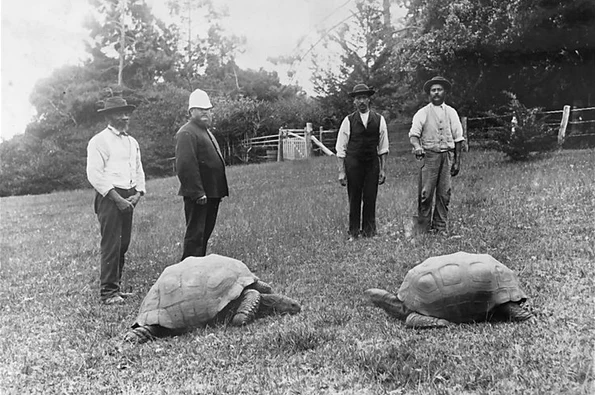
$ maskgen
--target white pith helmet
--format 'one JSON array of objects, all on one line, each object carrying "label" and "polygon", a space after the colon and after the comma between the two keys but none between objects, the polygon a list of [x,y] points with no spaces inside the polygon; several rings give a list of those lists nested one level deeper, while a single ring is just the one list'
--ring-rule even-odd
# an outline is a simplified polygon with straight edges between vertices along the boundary
[{"label": "white pith helmet", "polygon": [[188,110],[194,108],[209,109],[213,107],[213,106],[206,92],[200,89],[195,89],[191,94],[189,98],[189,103]]}]

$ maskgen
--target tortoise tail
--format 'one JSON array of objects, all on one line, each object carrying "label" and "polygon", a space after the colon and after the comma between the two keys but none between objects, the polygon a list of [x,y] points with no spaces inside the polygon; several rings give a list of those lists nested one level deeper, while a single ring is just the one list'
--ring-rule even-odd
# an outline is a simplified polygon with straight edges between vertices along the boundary
[{"label": "tortoise tail", "polygon": [[242,326],[247,324],[251,322],[254,318],[258,309],[260,304],[260,300],[261,296],[259,292],[253,289],[246,289],[240,297],[240,303],[234,316],[231,322],[231,326]]},{"label": "tortoise tail", "polygon": [[156,332],[153,327],[155,326],[147,325],[142,326],[138,326],[134,328],[127,332],[123,340],[131,343],[140,344],[144,343],[148,341],[152,341],[156,339]]}]

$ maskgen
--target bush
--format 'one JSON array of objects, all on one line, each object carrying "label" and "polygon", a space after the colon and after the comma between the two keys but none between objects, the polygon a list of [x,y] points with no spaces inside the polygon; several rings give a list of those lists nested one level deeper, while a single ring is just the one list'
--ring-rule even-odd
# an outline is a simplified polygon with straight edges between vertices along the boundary
[{"label": "bush", "polygon": [[507,154],[509,158],[515,161],[520,161],[529,159],[530,157],[548,152],[556,148],[556,136],[546,123],[546,118],[542,113],[542,108],[528,108],[523,105],[512,92],[504,92],[509,98],[508,110],[511,112],[511,121],[500,121],[503,127],[498,130],[495,134],[496,143],[495,148]]}]

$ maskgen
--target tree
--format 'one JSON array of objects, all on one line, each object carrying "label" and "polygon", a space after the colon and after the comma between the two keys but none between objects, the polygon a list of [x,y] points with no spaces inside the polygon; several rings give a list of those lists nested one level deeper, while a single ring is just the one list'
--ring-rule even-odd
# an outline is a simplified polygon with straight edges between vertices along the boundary
[{"label": "tree", "polygon": [[178,43],[175,26],[167,26],[161,21],[154,17],[150,9],[144,0],[88,0],[95,8],[97,12],[86,19],[85,26],[89,28],[92,43],[87,43],[87,50],[91,56],[91,61],[86,65],[98,72],[97,78],[104,81],[134,88],[138,88],[167,78],[172,72],[179,57],[176,51]]},{"label": "tree", "polygon": [[348,92],[356,83],[364,83],[375,88],[377,92],[374,98],[375,105],[381,109],[391,109],[390,99],[395,90],[395,85],[391,84],[393,71],[390,66],[390,61],[394,45],[392,25],[386,21],[387,7],[386,1],[358,1],[352,18],[341,25],[337,31],[329,35],[325,43],[325,49],[335,46],[339,49],[341,62],[338,72],[320,65],[316,56],[314,62],[315,71],[312,79],[316,93],[320,95],[321,101],[330,112],[337,113],[345,113],[351,111],[351,101],[348,96]]},{"label": "tree", "polygon": [[505,91],[515,92],[523,102],[530,106],[559,107],[577,97],[588,98],[594,86],[592,71],[595,67],[595,2],[584,0],[562,2],[547,0],[515,0],[504,2],[496,0],[455,0],[447,3],[434,0],[413,0],[409,2],[408,26],[414,28],[408,31],[396,52],[395,63],[399,69],[409,74],[409,89],[419,92],[424,80],[441,73],[454,81],[455,86],[453,100],[466,112],[483,112],[506,105],[500,92]]},{"label": "tree", "polygon": [[[226,33],[220,22],[228,15],[227,9],[218,9],[211,0],[194,1],[190,0],[168,0],[168,6],[171,14],[177,18],[181,27],[180,35],[185,36],[186,40],[179,40],[178,51],[183,55],[178,60],[177,68],[180,74],[180,79],[184,81],[186,89],[191,90],[200,87],[207,90],[228,93],[227,86],[233,86],[232,90],[237,89],[237,70],[234,59],[236,54],[245,43],[245,39]],[[204,23],[205,19],[208,23]]]}]

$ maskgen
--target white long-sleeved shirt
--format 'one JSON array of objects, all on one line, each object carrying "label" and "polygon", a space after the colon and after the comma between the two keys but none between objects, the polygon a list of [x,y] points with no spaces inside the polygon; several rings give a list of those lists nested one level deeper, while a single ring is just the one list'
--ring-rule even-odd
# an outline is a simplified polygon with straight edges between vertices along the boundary
[{"label": "white long-sleeved shirt", "polygon": [[97,192],[104,196],[115,187],[125,189],[135,188],[139,192],[145,193],[145,176],[141,161],[140,149],[138,143],[132,136],[120,132],[110,125],[89,140],[87,148],[87,165],[86,170],[88,180]]},{"label": "white long-sleeved shirt", "polygon": [[[345,158],[350,135],[351,128],[349,118],[347,115],[342,122],[337,136],[336,147],[336,156],[339,158]],[[386,122],[383,116],[380,114],[379,137],[379,141],[377,151],[379,155],[387,154],[389,152],[388,131]],[[369,110],[365,113],[359,113],[363,124],[367,126],[369,115]]]}]

